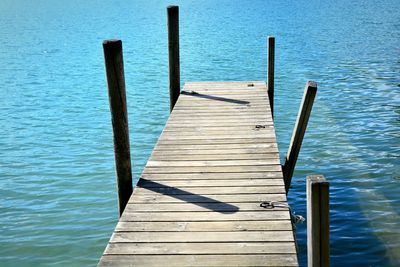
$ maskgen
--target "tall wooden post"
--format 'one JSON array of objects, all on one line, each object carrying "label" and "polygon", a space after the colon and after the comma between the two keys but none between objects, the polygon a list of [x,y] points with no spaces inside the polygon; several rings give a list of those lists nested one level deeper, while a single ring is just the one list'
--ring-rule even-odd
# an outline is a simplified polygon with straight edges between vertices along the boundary
[{"label": "tall wooden post", "polygon": [[288,193],[291,183],[291,181],[297,160],[305,133],[317,90],[317,84],[313,81],[308,81],[306,84],[304,93],[297,119],[292,135],[290,144],[283,168],[283,173],[286,191]]},{"label": "tall wooden post", "polygon": [[112,119],[114,148],[117,179],[117,185],[119,209],[119,215],[121,216],[133,191],[132,182],[132,177],[130,151],[128,119],[124,73],[122,46],[122,42],[119,40],[107,40],[103,42],[108,89],[110,107]]},{"label": "tall wooden post", "polygon": [[268,39],[268,80],[267,84],[268,88],[268,93],[270,105],[271,109],[272,117],[274,116],[274,75],[275,55],[275,37],[269,36]]},{"label": "tall wooden post", "polygon": [[306,189],[307,193],[307,243],[308,267],[329,267],[330,262],[329,255],[330,254],[329,247],[329,184],[322,175],[312,175],[307,177],[307,185]]},{"label": "tall wooden post", "polygon": [[180,94],[180,68],[179,45],[179,6],[167,6],[168,26],[168,37],[169,59],[169,82],[170,104],[170,111],[171,113],[177,100]]}]

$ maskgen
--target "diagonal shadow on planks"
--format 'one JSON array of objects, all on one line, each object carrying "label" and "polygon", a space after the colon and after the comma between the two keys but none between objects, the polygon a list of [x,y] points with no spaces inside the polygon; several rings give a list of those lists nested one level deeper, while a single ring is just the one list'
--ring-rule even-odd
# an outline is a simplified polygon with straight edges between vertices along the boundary
[{"label": "diagonal shadow on planks", "polygon": [[194,204],[213,211],[225,214],[230,214],[238,212],[239,208],[236,206],[223,202],[204,196],[196,194],[174,187],[173,187],[148,180],[141,178],[136,186],[147,189],[157,193],[170,196],[188,203]]},{"label": "diagonal shadow on planks", "polygon": [[194,91],[181,91],[181,94],[191,96],[207,99],[220,101],[232,103],[237,104],[246,105],[250,104],[250,102],[241,100],[233,99],[217,96],[208,95],[199,93]]}]

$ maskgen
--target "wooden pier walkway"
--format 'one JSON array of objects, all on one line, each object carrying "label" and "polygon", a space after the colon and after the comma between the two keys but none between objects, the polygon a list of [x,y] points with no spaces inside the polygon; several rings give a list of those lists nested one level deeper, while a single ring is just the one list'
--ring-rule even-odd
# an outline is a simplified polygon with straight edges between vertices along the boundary
[{"label": "wooden pier walkway", "polygon": [[[154,150],[102,256],[98,266],[298,266],[294,234],[289,211],[284,205],[287,201],[272,117],[265,82],[253,81],[243,82],[196,82],[186,83]],[[281,207],[267,208],[259,206],[264,201],[282,201]]]}]

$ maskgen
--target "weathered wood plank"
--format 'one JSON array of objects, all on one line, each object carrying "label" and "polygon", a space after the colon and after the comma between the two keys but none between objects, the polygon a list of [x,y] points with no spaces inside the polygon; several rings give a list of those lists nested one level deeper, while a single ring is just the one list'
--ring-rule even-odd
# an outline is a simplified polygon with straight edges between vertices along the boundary
[{"label": "weathered wood plank", "polygon": [[235,118],[242,119],[256,118],[259,119],[270,119],[270,117],[263,114],[261,112],[255,111],[248,114],[243,115],[241,111],[240,110],[236,111],[219,111],[204,113],[193,111],[188,114],[186,110],[184,111],[180,111],[176,114],[175,119],[185,119],[189,116],[193,118],[201,118],[214,119],[218,119],[222,120]]},{"label": "weathered wood plank", "polygon": [[190,181],[197,180],[210,180],[227,179],[231,180],[240,179],[275,179],[277,178],[282,179],[282,173],[279,169],[279,171],[269,171],[265,172],[245,173],[231,172],[221,173],[199,173],[163,174],[155,174],[143,173],[140,178],[151,180],[186,180]]},{"label": "weathered wood plank", "polygon": [[[227,94],[210,91],[207,92],[194,89],[195,90],[184,90],[182,94],[181,94],[185,101],[189,101],[200,102],[202,101],[208,104],[220,104],[245,105],[252,101],[257,101],[262,102],[260,101],[269,99],[265,96],[253,96],[248,92],[242,95],[239,93],[235,93]],[[269,103],[264,103],[267,104]]]},{"label": "weathered wood plank", "polygon": [[239,91],[243,91],[248,92],[253,90],[256,91],[266,91],[266,83],[258,81],[247,81],[245,82],[241,82],[237,83],[231,82],[198,82],[200,83],[186,82],[185,85],[185,90],[193,90],[205,92],[209,91],[234,92]]},{"label": "weathered wood plank", "polygon": [[247,130],[251,132],[254,131],[269,131],[270,129],[274,129],[272,122],[271,123],[257,124],[245,124],[241,125],[231,124],[223,126],[224,125],[202,125],[204,126],[196,125],[181,125],[171,126],[169,125],[165,126],[163,133],[164,132],[170,132],[193,131],[201,131],[205,132],[212,131],[217,131],[219,132],[224,131],[228,131],[234,134],[235,132],[235,127],[239,132],[241,131],[245,131]]},{"label": "weathered wood plank", "polygon": [[249,134],[253,132],[264,132],[273,131],[274,129],[272,122],[269,124],[260,125],[234,126],[234,125],[223,127],[219,126],[199,127],[198,126],[192,127],[168,127],[164,128],[163,133],[183,132],[183,128],[187,133],[194,133],[192,132],[209,134],[210,135],[222,133],[235,133],[242,134],[246,133]]},{"label": "weathered wood plank", "polygon": [[276,140],[271,138],[266,138],[258,137],[251,138],[251,135],[250,138],[246,138],[236,139],[234,138],[220,139],[177,139],[160,140],[158,141],[162,141],[164,145],[200,145],[221,144],[256,144],[261,142],[266,143],[275,143]]},{"label": "weathered wood plank", "polygon": [[203,155],[199,154],[199,155],[195,154],[191,155],[178,155],[171,153],[153,153],[150,159],[157,160],[165,160],[165,159],[173,161],[192,160],[208,161],[215,160],[227,160],[225,161],[234,160],[253,160],[274,159],[279,157],[278,152],[270,152],[272,153],[254,154],[225,154]]},{"label": "weathered wood plank", "polygon": [[196,194],[200,195],[205,194],[270,194],[281,193],[286,192],[282,188],[282,186],[278,186],[258,187],[257,186],[239,187],[187,187],[183,189],[172,187],[164,186],[160,185],[160,187],[153,188],[145,187],[141,187],[139,186],[134,189],[134,193],[139,194],[152,194],[156,193],[172,195],[179,195]]},{"label": "weathered wood plank", "polygon": [[137,242],[174,242],[178,243],[185,242],[251,242],[286,241],[290,242],[293,241],[293,233],[290,231],[252,231],[248,232],[230,232],[227,236],[226,232],[115,232],[110,243]]},{"label": "weathered wood plank", "polygon": [[[191,106],[189,105],[176,107],[176,110],[182,112],[189,111],[193,112],[197,111],[202,112],[214,112],[218,113],[229,112],[229,111],[237,113],[238,112],[255,112],[259,113],[264,111],[269,107],[267,107],[263,105],[257,105],[257,106],[252,104],[252,105],[222,106],[207,106],[207,109],[203,108],[205,107],[201,105],[195,105]],[[175,107],[174,110],[175,112]]]},{"label": "weathered wood plank", "polygon": [[177,138],[179,141],[188,140],[201,140],[210,141],[219,140],[223,139],[224,140],[228,139],[232,142],[230,139],[239,139],[236,142],[240,143],[240,139],[249,139],[253,139],[261,143],[263,142],[270,143],[275,143],[275,139],[273,133],[262,132],[258,132],[254,131],[247,135],[229,134],[215,135],[211,136],[194,134],[190,133],[185,133],[181,134],[179,133],[165,133],[159,140],[159,142],[164,141],[177,141]]},{"label": "weathered wood plank", "polygon": [[261,81],[252,81],[234,82],[216,81],[218,82],[208,81],[202,81],[200,82],[185,82],[185,87],[186,91],[188,89],[197,88],[200,90],[224,90],[228,91],[245,90],[249,91],[254,90],[265,90],[266,86],[266,83]]},{"label": "weathered wood plank", "polygon": [[[197,148],[196,150],[192,149],[182,149],[179,147],[177,148],[173,146],[169,146],[165,145],[162,149],[161,146],[157,146],[153,151],[154,154],[160,155],[164,154],[165,155],[178,154],[182,156],[189,155],[216,155],[221,154],[225,155],[250,154],[259,154],[261,150],[256,148],[252,149],[243,148],[221,149],[210,149],[208,146],[206,150],[201,147]],[[267,151],[265,148],[265,153],[278,153],[278,149],[275,147],[269,147]]]},{"label": "weathered wood plank", "polygon": [[160,180],[150,179],[152,180],[140,179],[137,186],[146,187],[155,187],[155,183],[160,184],[166,185],[166,186],[183,188],[184,187],[207,187],[214,186],[216,187],[221,186],[225,187],[240,186],[261,186],[263,187],[273,185],[282,185],[284,184],[281,178],[274,179],[218,179],[192,180]]},{"label": "weathered wood plank", "polygon": [[183,128],[204,127],[216,127],[216,125],[219,127],[246,126],[254,127],[257,125],[272,125],[272,122],[262,121],[239,121],[241,122],[226,121],[218,123],[212,122],[199,122],[197,123],[193,121],[184,121],[186,122],[179,123],[175,122],[171,123],[168,124],[168,128],[174,127],[176,126],[179,128]]},{"label": "weathered wood plank", "polygon": [[235,203],[245,202],[256,203],[260,203],[264,201],[286,201],[286,193],[279,193],[269,194],[262,193],[258,194],[204,194],[200,195],[192,194],[180,195],[179,198],[175,195],[155,194],[134,194],[128,203],[154,203],[155,205],[159,203],[180,203],[183,201],[193,203],[206,203],[218,201],[232,204]]},{"label": "weathered wood plank", "polygon": [[[247,99],[250,101],[245,101],[238,103],[232,103],[228,102],[218,101],[209,102],[200,100],[196,101],[193,101],[193,106],[191,106],[191,101],[182,101],[179,106],[182,110],[183,109],[190,107],[207,107],[207,109],[202,109],[207,111],[208,112],[212,111],[216,109],[219,110],[223,110],[226,108],[237,109],[241,109],[253,111],[257,110],[262,111],[262,109],[266,109],[270,106],[261,99],[259,100],[253,100]],[[235,99],[231,99],[232,101]]]},{"label": "weathered wood plank", "polygon": [[238,172],[242,172],[246,173],[251,172],[274,171],[278,171],[282,168],[280,164],[270,164],[268,165],[246,166],[215,166],[193,167],[168,167],[160,168],[150,167],[146,167],[143,173],[200,173],[215,173]]},{"label": "weathered wood plank", "polygon": [[270,118],[271,117],[266,114],[265,115],[265,110],[263,111],[259,111],[257,110],[251,111],[244,113],[239,110],[230,112],[226,111],[204,112],[200,112],[185,110],[186,111],[179,110],[176,112],[174,112],[174,119],[181,118],[187,118],[189,114],[192,118],[211,118],[220,119],[239,118],[243,119],[252,118],[262,118],[262,119],[266,118]]},{"label": "weathered wood plank", "polygon": [[199,120],[192,120],[189,119],[185,120],[180,120],[180,122],[177,121],[169,122],[169,126],[178,125],[185,125],[186,127],[191,126],[216,126],[214,125],[223,126],[233,126],[237,125],[242,126],[251,126],[255,127],[257,125],[266,125],[271,124],[271,120],[253,119],[245,120],[247,121],[241,120],[222,120],[224,121],[209,120],[205,119],[203,120],[197,119]]},{"label": "weathered wood plank", "polygon": [[244,220],[248,221],[267,220],[277,221],[282,220],[290,220],[289,211],[265,211],[263,212],[257,211],[226,213],[209,211],[211,212],[158,212],[152,213],[130,212],[124,212],[121,217],[120,221],[139,221],[143,222],[164,221],[178,221],[182,222],[191,221],[237,221]]},{"label": "weathered wood plank", "polygon": [[152,266],[157,267],[174,266],[178,267],[183,266],[190,266],[197,267],[212,266],[216,267],[225,266],[235,266],[239,267],[244,266],[251,266],[255,267],[262,266],[298,266],[297,261],[297,256],[294,254],[284,255],[286,256],[278,255],[261,255],[255,254],[241,255],[230,254],[226,255],[104,255],[101,260],[98,266],[100,267],[107,266]]},{"label": "weathered wood plank", "polygon": [[184,231],[191,232],[221,232],[252,231],[292,231],[292,226],[291,222],[287,220],[285,221],[247,221],[216,221],[194,222],[153,222],[149,223],[137,222],[119,222],[116,227],[115,231],[132,232],[180,232]]},{"label": "weathered wood plank", "polygon": [[227,161],[229,160],[217,161],[178,161],[156,160],[149,160],[146,166],[149,167],[205,167],[228,166],[250,166],[267,165],[280,164],[279,159],[275,158],[274,159],[260,160],[233,160]]},{"label": "weathered wood plank", "polygon": [[[212,203],[205,203],[201,204],[197,203],[190,203],[184,202],[177,204],[160,204],[156,205],[152,204],[133,203],[129,203],[126,207],[127,212],[204,212],[212,210],[218,212],[228,212],[251,211],[261,211],[266,212],[265,208],[261,207],[259,203],[235,203],[234,205],[227,203],[216,201]],[[274,208],[274,210],[287,210],[287,208]]]},{"label": "weathered wood plank", "polygon": [[260,88],[254,89],[248,89],[238,88],[234,90],[227,90],[223,88],[217,89],[208,89],[202,90],[200,87],[198,88],[185,89],[184,93],[190,96],[194,94],[200,94],[216,96],[233,97],[249,97],[262,99],[266,99],[265,95],[260,95],[258,94],[262,94],[266,91]]},{"label": "weathered wood plank", "polygon": [[[193,145],[170,145],[164,144],[161,142],[156,145],[155,151],[156,150],[167,150],[172,148],[175,150],[216,150],[221,152],[219,153],[224,153],[223,150],[239,149],[242,148],[248,150],[253,149],[258,152],[267,151],[276,151],[277,145],[276,143],[263,143],[261,142],[257,144],[221,144],[209,145],[205,144]],[[271,147],[271,150],[267,149]]]},{"label": "weathered wood plank", "polygon": [[240,110],[260,111],[265,110],[269,107],[261,103],[263,102],[258,103],[254,102],[251,103],[238,105],[239,104],[232,104],[220,103],[206,104],[206,102],[200,102],[190,103],[188,102],[187,104],[183,103],[180,107],[180,108],[185,109],[194,109],[199,108],[205,110],[203,109],[207,109],[210,111],[222,111],[228,110],[230,109],[235,110],[242,109]]},{"label": "weathered wood plank", "polygon": [[178,100],[181,102],[180,105],[185,106],[185,105],[196,104],[200,105],[217,107],[230,106],[240,105],[245,106],[253,106],[255,105],[267,107],[265,101],[267,101],[267,98],[260,98],[244,97],[230,96],[228,97],[213,95],[202,94],[198,96],[186,96],[182,95],[182,99]]},{"label": "weathered wood plank", "polygon": [[236,123],[240,125],[245,122],[248,124],[252,124],[256,125],[259,124],[272,125],[272,119],[266,117],[262,118],[261,117],[237,118],[233,117],[229,118],[223,118],[213,117],[209,118],[205,117],[191,118],[191,119],[187,117],[185,118],[178,118],[173,121],[167,123],[170,124],[177,124],[180,122],[184,123],[185,122],[191,123],[192,124],[203,125],[207,125],[211,123],[216,124],[212,126],[218,126],[219,123]]},{"label": "weathered wood plank", "polygon": [[176,255],[207,255],[211,254],[215,255],[234,254],[238,255],[245,254],[296,254],[295,244],[291,242],[248,242],[232,243],[228,242],[208,243],[201,243],[197,242],[195,243],[113,243],[109,244],[106,255],[110,255],[114,254],[121,255],[153,255],[157,254]]}]

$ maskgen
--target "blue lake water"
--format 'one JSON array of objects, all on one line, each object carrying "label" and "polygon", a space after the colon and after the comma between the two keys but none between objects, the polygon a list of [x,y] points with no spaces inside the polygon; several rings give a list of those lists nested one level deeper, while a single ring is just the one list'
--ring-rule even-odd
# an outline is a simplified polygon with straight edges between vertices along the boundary
[{"label": "blue lake water", "polygon": [[[0,266],[95,266],[117,222],[117,205],[111,125],[101,42],[109,37],[123,39],[133,167],[136,182],[169,114],[167,37],[165,7],[173,2],[161,0],[112,1],[0,0]],[[289,195],[290,203],[296,213],[305,216],[305,177],[313,173],[323,173],[331,183],[331,266],[400,266],[400,11],[400,0],[366,1],[316,1],[174,1],[181,6],[181,81],[210,80],[266,80],[266,35],[276,36],[275,121],[281,157],[285,156],[306,80],[317,80],[319,90]],[[306,266],[306,233],[304,224],[296,227],[301,265]]]}]

